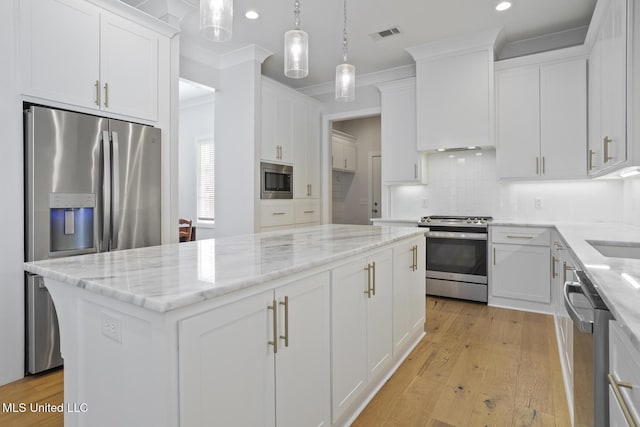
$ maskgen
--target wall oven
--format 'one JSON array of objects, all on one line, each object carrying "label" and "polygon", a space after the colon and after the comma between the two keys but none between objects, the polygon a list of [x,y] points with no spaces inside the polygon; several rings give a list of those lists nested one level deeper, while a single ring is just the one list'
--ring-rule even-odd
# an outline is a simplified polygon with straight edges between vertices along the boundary
[{"label": "wall oven", "polygon": [[291,166],[261,162],[261,199],[293,199],[293,167]]},{"label": "wall oven", "polygon": [[418,226],[429,227],[426,237],[426,294],[483,302],[487,302],[487,276],[488,232],[487,223],[492,218],[442,217],[423,217]]}]

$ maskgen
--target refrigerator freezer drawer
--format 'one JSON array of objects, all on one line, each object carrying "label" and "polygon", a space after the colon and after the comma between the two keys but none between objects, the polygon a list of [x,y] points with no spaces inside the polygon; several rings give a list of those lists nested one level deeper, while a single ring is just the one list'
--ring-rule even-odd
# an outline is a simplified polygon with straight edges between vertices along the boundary
[{"label": "refrigerator freezer drawer", "polygon": [[63,361],[60,353],[59,342],[59,330],[57,316],[53,302],[41,276],[35,276],[27,275],[26,280],[27,314],[27,350],[28,358],[27,373],[34,374],[62,365]]}]

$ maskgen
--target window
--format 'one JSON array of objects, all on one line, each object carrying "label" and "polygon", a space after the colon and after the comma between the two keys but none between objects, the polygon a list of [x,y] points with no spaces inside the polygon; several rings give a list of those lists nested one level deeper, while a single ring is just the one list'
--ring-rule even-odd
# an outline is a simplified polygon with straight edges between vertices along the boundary
[{"label": "window", "polygon": [[214,165],[215,151],[213,137],[201,137],[197,138],[198,164],[197,207],[197,218],[199,223],[214,223],[214,202],[215,198],[214,185]]}]

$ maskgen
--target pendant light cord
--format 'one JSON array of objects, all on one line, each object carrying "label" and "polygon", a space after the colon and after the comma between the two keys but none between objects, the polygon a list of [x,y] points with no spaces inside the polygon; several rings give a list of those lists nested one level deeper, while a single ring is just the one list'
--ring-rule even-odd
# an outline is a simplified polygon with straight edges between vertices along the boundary
[{"label": "pendant light cord", "polygon": [[345,64],[347,61],[348,48],[347,33],[347,0],[344,0],[344,19],[343,40],[343,58]]},{"label": "pendant light cord", "polygon": [[298,30],[300,29],[300,4],[299,0],[295,0],[294,3],[294,17],[295,29]]}]

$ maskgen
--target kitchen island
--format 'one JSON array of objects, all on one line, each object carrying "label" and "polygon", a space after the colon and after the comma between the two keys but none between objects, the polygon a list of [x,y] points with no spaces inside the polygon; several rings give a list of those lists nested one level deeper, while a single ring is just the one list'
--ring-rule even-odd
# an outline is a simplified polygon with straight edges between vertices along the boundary
[{"label": "kitchen island", "polygon": [[424,281],[425,243],[423,231],[415,228],[327,225],[321,226],[152,247],[30,263],[25,263],[25,270],[44,276],[58,313],[65,370],[65,425],[120,426],[263,425],[344,425],[354,418],[424,336]]}]

